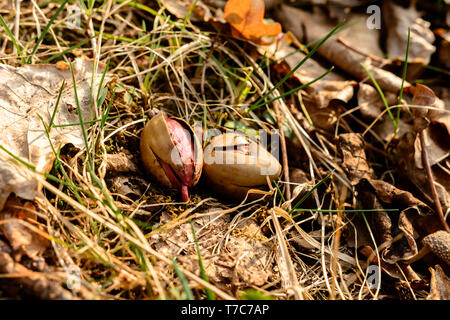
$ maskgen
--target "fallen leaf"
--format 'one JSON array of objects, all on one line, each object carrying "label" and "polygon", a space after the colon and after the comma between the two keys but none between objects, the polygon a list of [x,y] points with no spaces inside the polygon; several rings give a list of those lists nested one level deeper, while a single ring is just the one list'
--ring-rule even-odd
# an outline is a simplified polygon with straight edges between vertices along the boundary
[{"label": "fallen leaf", "polygon": [[445,68],[450,69],[450,31],[446,31],[448,32],[443,33],[440,35],[441,39],[439,43],[439,47],[438,52],[439,61],[442,63]]},{"label": "fallen leaf", "polygon": [[[329,61],[359,80],[366,80],[367,74],[360,65],[362,62],[372,74],[382,89],[387,91],[398,92],[402,83],[402,79],[390,72],[382,69],[374,65],[370,59],[350,49],[337,40],[339,36],[356,49],[374,56],[383,57],[382,52],[378,45],[379,41],[379,30],[375,29],[369,30],[365,23],[367,16],[363,14],[352,14],[347,23],[347,28],[341,30],[338,34],[331,37],[319,48],[317,52]],[[335,25],[321,10],[317,10],[312,14],[308,12],[287,6],[283,4],[276,13],[276,19],[286,27],[288,22],[293,19],[302,21],[303,31],[298,28],[290,30],[299,40],[304,35],[308,43],[319,41],[329,33]],[[405,82],[405,86],[409,86],[409,83]]]},{"label": "fallen leaf", "polygon": [[191,7],[195,3],[195,7],[193,8],[189,19],[194,22],[203,21],[207,22],[211,19],[212,15],[210,8],[201,1],[187,0],[161,0],[162,5],[172,14],[177,18],[184,19],[187,15]]},{"label": "fallen leaf", "polygon": [[[245,288],[253,285],[260,286],[268,282],[273,276],[273,262],[272,249],[267,243],[267,239],[262,233],[257,223],[252,220],[244,219],[235,225],[234,231],[228,234],[231,216],[228,214],[204,212],[201,217],[192,220],[196,234],[205,271],[211,283],[229,292],[232,288]],[[198,264],[198,254],[194,245],[190,223],[183,223],[164,233],[158,234],[151,238],[150,243],[155,249],[167,255],[176,255],[179,265],[197,274],[201,273]],[[164,213],[160,219],[160,225],[163,229],[166,223],[174,219],[170,216]],[[216,212],[218,209],[209,209]]]},{"label": "fallen leaf", "polygon": [[426,299],[429,300],[450,300],[450,280],[439,265],[435,265],[435,269],[429,268],[431,274],[430,287],[430,292]]},{"label": "fallen leaf", "polygon": [[264,18],[265,5],[263,0],[228,0],[224,12],[224,19],[232,26],[232,33],[234,37],[247,39],[257,43],[266,43],[262,38],[265,37],[276,36],[281,33],[281,26],[277,23],[265,24],[263,20]]},{"label": "fallen leaf", "polygon": [[[59,282],[52,280],[44,274],[32,271],[14,260],[5,252],[0,251],[0,274],[9,274],[14,275],[15,279],[9,286],[8,283],[8,279],[3,279],[1,284],[6,287],[1,289],[5,291],[5,292],[20,289],[25,290],[30,295],[43,300],[70,300],[75,299],[71,292],[63,288]],[[18,278],[17,275],[21,275]]]},{"label": "fallen leaf", "polygon": [[[313,97],[318,108],[326,108],[332,100],[339,100],[346,103],[354,96],[354,88],[357,83],[352,80],[348,80],[334,72],[330,72],[323,78],[309,85],[305,90]],[[292,45],[297,41],[289,32],[281,37],[278,41],[270,45],[262,45],[258,47],[258,51],[262,54],[278,62],[287,64],[286,73],[293,69],[307,56]],[[294,72],[293,76],[302,84],[306,84],[314,80],[327,72],[328,68],[325,68],[313,59],[311,58],[304,62],[302,66]]]},{"label": "fallen leaf", "polygon": [[[48,124],[54,112],[57,99],[63,80],[66,84],[54,119],[53,124],[58,125],[80,123],[76,106],[72,77],[70,70],[59,68],[55,65],[27,65],[16,68],[0,63],[0,128],[2,132],[0,139],[0,145],[16,156],[33,165],[38,172],[49,172],[55,157],[45,131],[45,127],[38,115]],[[1,150],[0,167],[0,210],[11,192],[13,192],[19,197],[31,200],[35,198],[41,188],[37,182],[29,173],[8,161],[9,156]],[[76,59],[73,64],[80,107],[84,121],[91,120],[90,98],[93,63],[82,59]],[[53,127],[49,133],[50,139],[55,149],[67,143],[71,143],[76,147],[81,148],[84,144],[80,124],[71,126]],[[94,79],[94,87],[92,92],[97,92],[103,70],[100,65]],[[110,77],[106,77],[104,85]]]},{"label": "fallen leaf", "polygon": [[360,134],[350,133],[339,135],[339,146],[342,153],[343,162],[342,166],[347,173],[349,179],[352,184],[356,184],[363,178],[371,179],[371,171],[369,166],[367,162],[366,155],[364,149],[364,142]]},{"label": "fallen leaf", "polygon": [[[381,97],[377,90],[371,85],[360,82],[358,92],[357,94],[358,104],[361,113],[364,118],[372,120],[377,118],[385,107]],[[387,102],[389,106],[396,104],[397,100],[397,95],[392,92],[386,92],[385,97]]]},{"label": "fallen leaf", "polygon": [[408,40],[408,28],[411,27],[410,44],[408,57],[408,61],[428,64],[432,54],[437,50],[432,44],[435,39],[433,32],[430,29],[430,23],[420,18],[420,15],[413,5],[408,8],[404,8],[393,1],[383,1],[383,16],[386,26],[388,24],[386,45],[387,49],[387,53],[390,57],[395,58],[404,59]]},{"label": "fallen leaf", "polygon": [[3,211],[0,214],[0,229],[8,240],[12,250],[12,253],[16,261],[20,261],[23,255],[24,255],[33,260],[38,260],[49,245],[48,239],[42,236],[19,221],[22,220],[28,223],[32,223],[36,222],[36,215],[32,212],[37,210],[31,202],[26,202],[23,204],[17,198],[11,198],[6,204]]},{"label": "fallen leaf", "polygon": [[[416,133],[423,130],[425,139],[425,146],[427,150],[430,163],[431,166],[440,162],[450,154],[450,115],[449,110],[445,110],[444,102],[437,97],[431,89],[424,85],[418,84],[415,89],[412,104],[418,106],[433,107],[436,109],[420,108],[413,108],[414,120],[414,129]],[[415,149],[414,155],[415,163],[418,168],[422,168],[422,156],[421,152],[422,148],[418,133],[414,142]]]}]

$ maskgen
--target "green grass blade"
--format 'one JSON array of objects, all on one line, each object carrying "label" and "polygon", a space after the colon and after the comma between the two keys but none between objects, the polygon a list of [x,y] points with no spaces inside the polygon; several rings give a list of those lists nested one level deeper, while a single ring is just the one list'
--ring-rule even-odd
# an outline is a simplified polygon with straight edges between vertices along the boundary
[{"label": "green grass blade", "polygon": [[384,94],[379,85],[375,79],[372,74],[367,68],[364,64],[360,63],[361,66],[368,75],[371,80],[372,81],[380,96],[386,109],[387,109],[389,116],[396,130],[397,126],[395,122],[395,120],[390,110],[389,111],[389,106],[386,99]]},{"label": "green grass blade", "polygon": [[329,174],[315,185],[312,189],[299,200],[290,211],[289,213],[291,213],[301,205],[314,191],[315,190],[326,181],[331,177],[331,173]]},{"label": "green grass blade", "polygon": [[53,15],[49,21],[41,34],[32,50],[31,54],[28,59],[26,63],[30,64],[33,56],[37,50],[40,44],[43,40],[49,29],[53,23],[56,18],[63,9],[68,2],[70,0],[65,0],[62,4],[57,10],[55,14]]},{"label": "green grass blade", "polygon": [[323,74],[321,75],[317,78],[309,82],[291,90],[284,93],[266,102],[264,102],[258,105],[254,105],[248,109],[250,110],[254,110],[258,108],[271,103],[277,100],[294,93],[318,81],[324,77],[334,69],[334,66],[327,71]]},{"label": "green grass blade", "polygon": [[54,110],[51,117],[50,121],[48,125],[48,129],[50,132],[55,118],[58,107],[60,102],[61,96],[65,86],[65,80],[63,80],[57,99]]},{"label": "green grass blade", "polygon": [[42,62],[44,64],[51,62],[53,60],[65,55],[65,54],[69,53],[74,50],[84,45],[89,42],[92,38],[90,37],[91,38],[86,38],[86,39],[63,51],[59,53],[54,55],[47,59]]},{"label": "green grass blade", "polygon": [[20,46],[17,42],[13,34],[7,25],[5,21],[1,15],[0,16],[0,22],[7,33],[9,37],[17,51],[18,54],[21,59],[22,62],[25,63],[25,61],[22,55],[22,50]]},{"label": "green grass blade", "polygon": [[[191,229],[196,247],[197,253],[198,253],[199,265],[201,275],[202,279],[209,283],[209,280],[205,271],[201,255],[197,237],[195,231],[192,221],[190,220]],[[215,300],[215,296],[213,292],[209,289],[205,289],[206,295],[208,300]]]},{"label": "green grass blade", "polygon": [[268,96],[275,90],[279,88],[283,83],[291,77],[294,73],[296,71],[318,50],[323,44],[326,41],[342,27],[345,23],[345,21],[343,21],[340,23],[335,27],[323,38],[320,41],[296,66],[279,82],[270,90],[264,95],[256,101],[254,105],[259,105]]},{"label": "green grass blade", "polygon": [[[403,94],[404,83],[406,78],[407,67],[408,61],[409,52],[410,44],[410,28],[408,28],[408,35],[406,51],[404,64],[402,77],[402,81],[398,99],[398,104],[400,105],[402,100]],[[400,118],[401,109],[399,108],[398,107],[397,111],[396,121],[397,125],[395,133],[396,136],[397,134]]]},{"label": "green grass blade", "polygon": [[174,269],[182,285],[184,291],[186,295],[188,300],[195,300],[190,287],[189,286],[188,282],[184,275],[179,268],[177,263],[175,259],[173,257],[169,257],[172,261]]}]

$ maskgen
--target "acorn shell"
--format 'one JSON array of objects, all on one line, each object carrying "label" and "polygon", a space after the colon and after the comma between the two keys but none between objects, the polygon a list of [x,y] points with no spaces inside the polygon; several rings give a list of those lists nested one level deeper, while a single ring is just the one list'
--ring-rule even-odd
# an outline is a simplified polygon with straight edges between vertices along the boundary
[{"label": "acorn shell", "polygon": [[[163,185],[174,189],[174,187],[166,175],[160,163],[159,159],[167,163],[175,170],[180,171],[184,171],[184,164],[178,161],[173,162],[172,153],[176,147],[172,139],[163,113],[159,113],[147,123],[141,135],[140,146],[142,161],[148,172],[154,177]],[[201,144],[190,125],[182,119],[170,117],[177,121],[187,129],[191,135],[194,145],[194,171],[193,186],[197,183],[201,175],[203,162],[203,153]]]},{"label": "acorn shell", "polygon": [[243,199],[249,189],[258,189],[267,185],[267,175],[271,181],[277,180],[281,172],[281,166],[277,159],[260,144],[241,134],[233,133],[225,133],[213,138],[204,150],[204,165],[203,170],[206,181],[215,189],[228,199]]}]

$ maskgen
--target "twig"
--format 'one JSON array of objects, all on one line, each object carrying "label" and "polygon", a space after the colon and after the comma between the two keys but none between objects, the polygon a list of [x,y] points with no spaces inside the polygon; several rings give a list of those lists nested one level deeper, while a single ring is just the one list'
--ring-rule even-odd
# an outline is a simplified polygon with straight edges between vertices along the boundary
[{"label": "twig", "polygon": [[420,130],[419,134],[421,146],[422,164],[426,171],[429,185],[430,187],[436,211],[443,226],[446,231],[450,233],[450,229],[444,217],[440,201],[435,187],[434,182],[433,174],[431,168],[425,143],[425,139],[424,130]]},{"label": "twig", "polygon": [[274,102],[274,107],[277,119],[277,123],[279,131],[281,145],[282,157],[282,162],[284,174],[284,178],[286,182],[285,186],[286,188],[286,201],[288,201],[288,211],[292,210],[291,209],[291,204],[289,201],[291,198],[290,182],[289,169],[287,151],[286,142],[283,128],[282,123],[282,119],[279,108],[278,103],[279,102]]}]

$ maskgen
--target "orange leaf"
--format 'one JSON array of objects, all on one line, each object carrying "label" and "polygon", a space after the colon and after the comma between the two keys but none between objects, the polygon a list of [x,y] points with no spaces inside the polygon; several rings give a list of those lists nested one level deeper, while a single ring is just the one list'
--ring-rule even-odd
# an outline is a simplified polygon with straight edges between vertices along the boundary
[{"label": "orange leaf", "polygon": [[280,23],[264,24],[263,20],[264,16],[264,0],[228,0],[224,12],[224,18],[232,27],[232,32],[233,36],[250,40],[257,43],[262,43],[261,38],[265,36],[275,36],[282,32]]}]

